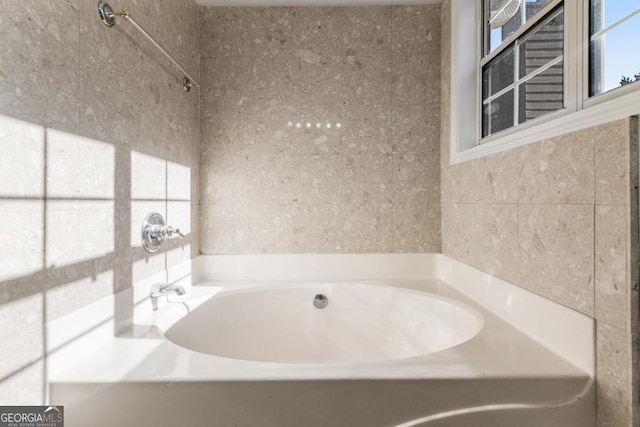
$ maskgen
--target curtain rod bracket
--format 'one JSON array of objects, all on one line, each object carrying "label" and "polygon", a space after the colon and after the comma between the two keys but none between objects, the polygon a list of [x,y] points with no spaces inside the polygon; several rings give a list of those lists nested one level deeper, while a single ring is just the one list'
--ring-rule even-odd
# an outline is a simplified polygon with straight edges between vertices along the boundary
[{"label": "curtain rod bracket", "polygon": [[108,27],[112,27],[116,24],[116,20],[113,9],[108,4],[101,0],[98,4],[98,11],[101,19],[104,24]]}]

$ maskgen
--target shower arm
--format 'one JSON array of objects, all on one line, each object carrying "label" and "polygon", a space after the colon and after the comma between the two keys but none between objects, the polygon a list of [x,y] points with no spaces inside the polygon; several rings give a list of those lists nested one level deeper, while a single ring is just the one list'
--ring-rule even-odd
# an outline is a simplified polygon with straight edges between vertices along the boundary
[{"label": "shower arm", "polygon": [[139,24],[135,20],[128,11],[114,12],[107,2],[101,1],[98,4],[98,11],[103,23],[109,27],[113,27],[116,23],[116,17],[121,17],[132,23],[134,27],[138,30],[158,49],[184,74],[182,82],[185,91],[189,92],[193,85],[200,87],[200,85],[168,51],[152,36]]}]

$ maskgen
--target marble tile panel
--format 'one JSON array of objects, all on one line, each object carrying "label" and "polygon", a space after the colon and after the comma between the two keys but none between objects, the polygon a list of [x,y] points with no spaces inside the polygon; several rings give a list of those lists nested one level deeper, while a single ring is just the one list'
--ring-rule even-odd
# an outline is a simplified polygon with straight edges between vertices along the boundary
[{"label": "marble tile panel", "polygon": [[289,7],[257,7],[255,8],[248,8],[245,15],[248,35],[244,47],[245,54],[253,56],[268,56],[272,57],[290,54],[293,48],[293,41],[295,34],[296,24],[299,20],[300,9]]},{"label": "marble tile panel", "polygon": [[189,201],[167,201],[167,215],[165,219],[167,224],[175,228],[179,228],[182,233],[186,236],[192,235],[191,223],[192,211],[191,213],[192,206]]},{"label": "marble tile panel", "polygon": [[443,0],[440,5],[441,39],[441,51],[443,60],[447,60],[443,62],[443,67],[447,65],[450,60],[451,52],[451,4],[450,0]]},{"label": "marble tile panel", "polygon": [[202,108],[203,116],[214,115],[229,108],[239,107],[249,103],[255,95],[256,83],[253,78],[253,59],[248,57],[215,57],[213,58],[203,58],[200,63],[202,87]]},{"label": "marble tile panel", "polygon": [[191,221],[191,235],[189,240],[191,253],[191,258],[198,256],[201,252],[201,243],[202,239],[201,226],[201,205],[192,205],[191,210],[192,214]]},{"label": "marble tile panel", "polygon": [[238,96],[238,102],[224,108],[217,104],[213,106],[203,103],[201,111],[201,130],[204,140],[208,139],[209,132],[216,132],[219,130],[241,130],[246,132],[257,131],[262,132],[287,124],[295,114],[295,109],[272,104],[258,100],[251,96]]},{"label": "marble tile panel", "polygon": [[285,205],[274,203],[257,203],[252,204],[246,218],[250,228],[250,243],[243,253],[281,253],[290,252],[290,250],[286,245],[286,241],[283,237],[291,224],[291,218],[288,216],[289,212]]},{"label": "marble tile panel", "polygon": [[373,57],[347,56],[325,56],[316,54],[306,49],[298,49],[295,53],[299,60],[300,68],[298,73],[294,77],[296,86],[307,100],[324,105],[329,108],[333,105],[354,108],[375,108],[389,105],[391,94],[392,71],[391,58],[387,56]]},{"label": "marble tile panel", "polygon": [[288,206],[290,220],[284,225],[282,238],[286,243],[286,253],[332,253],[341,252],[343,248],[342,241],[342,225],[344,221],[342,214],[342,206],[335,204],[300,204]]},{"label": "marble tile panel", "polygon": [[202,253],[207,254],[241,253],[245,252],[249,244],[249,238],[250,227],[245,218],[250,208],[248,205],[201,205],[201,232],[202,236],[201,247]]},{"label": "marble tile panel", "polygon": [[3,357],[0,361],[0,378],[4,378],[0,385],[0,397],[4,405],[29,405],[44,404],[44,398],[46,390],[46,373],[44,361],[44,332],[41,327],[13,341],[9,346],[2,348]]},{"label": "marble tile panel", "polygon": [[305,77],[300,75],[300,59],[292,55],[283,55],[274,57],[267,57],[259,56],[251,59],[248,79],[238,79],[240,87],[233,90],[244,95],[253,97],[253,101],[264,105],[284,107],[294,110],[299,106],[304,104],[304,99],[301,95],[301,86]]},{"label": "marble tile panel", "polygon": [[426,253],[441,253],[441,216],[440,205],[428,200],[417,199],[410,200],[406,203],[393,203],[393,252]]},{"label": "marble tile panel", "polygon": [[[182,268],[175,268],[191,259],[191,252],[190,245],[183,240],[181,241],[174,241],[168,242],[167,246],[171,245],[172,248],[166,250],[166,259],[167,269],[172,268],[179,272],[183,271]],[[178,278],[182,278],[182,274],[178,273],[174,277]],[[190,273],[190,269],[187,268],[183,273]],[[172,281],[172,277],[169,277],[168,281]]]},{"label": "marble tile panel", "polygon": [[520,279],[516,282],[528,289],[589,315],[594,316],[594,205],[530,205],[520,204],[519,208],[518,229],[520,260]]},{"label": "marble tile panel", "polygon": [[39,360],[18,371],[0,384],[0,398],[5,405],[15,405],[19,406],[26,405],[42,405],[46,404],[44,397],[44,388],[43,384],[44,380],[45,365],[43,360]]},{"label": "marble tile panel", "polygon": [[357,156],[348,156],[343,159],[343,178],[344,182],[343,187],[343,203],[347,204],[352,203],[391,203],[392,191],[393,164],[391,155],[359,155]]},{"label": "marble tile panel", "polygon": [[518,186],[520,149],[515,149],[453,165],[449,167],[445,166],[451,184],[450,189],[446,194],[453,201],[459,203],[516,203],[518,199]]},{"label": "marble tile panel", "polygon": [[339,123],[340,144],[337,148],[339,153],[348,155],[367,154],[391,154],[392,150],[392,115],[389,110],[388,106],[376,108],[336,108],[335,111],[337,112],[334,126]]},{"label": "marble tile panel", "polygon": [[286,211],[281,205],[273,204],[253,204],[251,205],[208,205],[202,206],[201,214],[202,232],[202,252],[208,254],[235,254],[258,253],[276,253],[285,251],[284,245],[286,241],[281,239],[283,224],[287,218]]},{"label": "marble tile panel", "polygon": [[518,267],[520,255],[518,249],[518,205],[506,204],[445,204],[442,212],[443,224],[442,228],[443,238],[443,250],[445,254],[505,280],[518,283],[519,271]]},{"label": "marble tile panel", "polygon": [[275,198],[281,203],[298,203],[311,204],[338,203],[343,198],[344,178],[344,168],[343,163],[339,161],[339,156],[330,155],[326,156],[287,156],[279,160],[277,164],[278,170],[277,184],[274,190]]},{"label": "marble tile panel", "polygon": [[40,198],[44,197],[45,179],[45,128],[31,123],[0,115],[0,198]]},{"label": "marble tile panel", "polygon": [[462,237],[461,233],[457,232],[458,228],[457,226],[459,218],[456,213],[456,205],[443,198],[441,204],[441,219],[442,253],[455,259],[462,260],[459,254],[463,247],[459,244]]},{"label": "marble tile panel", "polygon": [[519,163],[521,169],[519,179],[519,193],[518,200],[522,203],[558,203],[567,204],[594,203],[594,140],[588,137],[589,130],[567,134],[528,145],[519,150]]},{"label": "marble tile panel", "polygon": [[115,195],[114,189],[115,165],[115,149],[112,145],[52,129],[47,129],[46,134],[46,186],[48,198],[68,198],[101,199],[113,200]]},{"label": "marble tile panel", "polygon": [[162,201],[166,199],[167,195],[167,163],[164,159],[154,156],[132,151],[130,160],[131,170],[131,199],[139,201]]},{"label": "marble tile panel", "polygon": [[219,57],[240,56],[247,54],[246,46],[251,42],[251,33],[252,29],[249,23],[253,21],[253,17],[250,9],[243,7],[199,7],[202,25],[200,32],[200,46],[202,59]]},{"label": "marble tile panel", "polygon": [[272,155],[285,153],[282,141],[285,136],[281,134],[275,135],[267,127],[262,125],[255,128],[217,129],[215,123],[206,121],[203,125],[203,135],[201,147],[202,155],[201,164],[205,171],[215,166],[221,161],[227,161],[234,159],[257,160]]},{"label": "marble tile panel", "polygon": [[[300,109],[294,113],[290,119],[277,128],[270,129],[265,132],[265,138],[272,147],[274,152],[289,155],[325,155],[338,154],[344,138],[344,130],[335,126],[337,122],[334,115],[326,112],[311,112]],[[326,124],[331,124],[330,129]]]},{"label": "marble tile panel", "polygon": [[413,105],[397,104],[392,107],[391,132],[391,143],[393,153],[406,153],[410,152],[425,155],[432,157],[440,155],[440,112],[438,104],[420,105]]},{"label": "marble tile panel", "polygon": [[439,181],[440,175],[439,164],[439,160],[436,156],[432,157],[411,153],[407,153],[402,155],[393,155],[393,169],[392,198],[394,203],[402,203],[417,198],[425,198],[429,200],[435,201],[440,199],[440,185]]},{"label": "marble tile panel", "polygon": [[631,413],[630,403],[631,399],[629,381],[629,369],[631,356],[630,337],[626,331],[610,326],[603,322],[597,322],[596,369],[596,379],[597,423],[598,427],[616,427],[630,425]]},{"label": "marble tile panel", "polygon": [[391,7],[374,7],[362,6],[360,7],[312,7],[296,8],[297,14],[294,29],[294,46],[298,49],[308,49],[316,54],[353,56],[364,57],[377,57],[389,54],[391,46]]},{"label": "marble tile panel", "polygon": [[[43,295],[38,293],[24,296],[18,299],[13,299],[7,285],[0,284],[0,321],[4,327],[0,331],[0,350],[5,349],[17,340],[42,327],[45,323],[44,314],[44,300]],[[20,319],[19,323],[15,319]]]},{"label": "marble tile panel", "polygon": [[440,102],[440,61],[439,52],[425,56],[421,55],[401,55],[392,57],[392,102],[394,106],[403,104],[414,105],[437,104]]},{"label": "marble tile panel", "polygon": [[9,244],[0,245],[0,282],[27,276],[45,269],[45,234],[44,230],[45,218],[45,206],[43,201],[15,202],[0,201],[0,213],[2,217],[0,224],[0,231]]},{"label": "marble tile panel", "polygon": [[167,199],[171,200],[192,202],[191,198],[192,194],[191,186],[192,184],[192,172],[190,167],[185,165],[169,161],[167,161],[166,168],[166,173]]},{"label": "marble tile panel", "polygon": [[628,237],[626,207],[620,206],[596,206],[595,211],[595,317],[599,320],[621,329],[628,329],[627,294],[628,290],[627,263],[627,235]]},{"label": "marble tile panel", "polygon": [[251,187],[254,183],[255,169],[264,163],[257,160],[250,160],[245,156],[232,156],[228,157],[213,157],[208,159],[208,167],[206,167],[201,176],[202,182],[202,200],[204,204],[233,203],[248,203],[251,201],[252,191]]},{"label": "marble tile panel", "polygon": [[[17,374],[23,369],[36,362],[43,359],[44,353],[44,343],[42,326],[40,326],[19,337],[8,345],[2,347],[2,358],[0,362],[0,378],[8,379]],[[11,320],[15,324],[15,318]]]},{"label": "marble tile panel", "polygon": [[[595,146],[595,196],[596,204],[603,205],[629,205],[629,194],[630,190],[629,183],[630,149],[630,133],[633,120],[625,119],[595,127],[589,130],[589,135]],[[637,128],[637,121],[635,127]]]},{"label": "marble tile panel", "polygon": [[152,254],[145,251],[141,248],[139,248],[135,257],[131,263],[131,280],[135,283],[154,277],[158,277],[158,280],[164,280],[165,276],[166,262],[165,248],[161,251]]},{"label": "marble tile panel", "polygon": [[114,282],[115,275],[113,270],[107,270],[107,271],[96,273],[92,276],[85,277],[65,283],[48,290],[45,294],[46,318],[47,322],[52,321],[92,303],[113,293],[115,289]]},{"label": "marble tile panel", "polygon": [[347,205],[343,207],[343,223],[342,227],[343,245],[343,249],[345,253],[387,253],[393,250],[393,223],[392,219],[393,211],[391,204],[364,204],[360,205]]},{"label": "marble tile panel", "polygon": [[80,84],[77,63],[80,50],[80,43],[78,29],[78,6],[73,2],[66,2],[62,4],[29,0],[25,1],[4,1],[0,3],[0,51],[3,57],[0,68],[0,113],[16,118],[65,131],[78,132],[79,122]]},{"label": "marble tile panel", "polygon": [[[440,197],[438,184],[426,185],[427,181],[439,182],[439,155],[435,141],[431,150],[423,150],[421,132],[432,132],[420,122],[399,136],[403,146],[396,162],[390,155],[393,149],[391,100],[395,68],[420,79],[425,67],[418,61],[406,60],[415,67],[395,64],[391,52],[391,7],[359,7],[353,8],[273,8],[239,10],[233,20],[245,24],[247,28],[233,54],[203,60],[202,71],[220,88],[213,92],[203,91],[201,131],[202,135],[203,203],[265,208],[265,214],[281,218],[277,224],[282,249],[300,252],[303,241],[295,231],[301,228],[307,236],[313,227],[300,221],[313,221],[324,208],[328,217],[347,216],[344,204],[368,203],[381,206],[363,207],[367,225],[339,224],[305,244],[314,251],[345,250],[331,249],[338,237],[323,240],[323,236],[343,236],[345,226],[357,237],[351,251],[389,250],[393,238],[391,201],[409,205],[414,197],[427,198],[434,207]],[[254,252],[275,251],[271,233],[262,242],[230,238],[225,251],[239,242],[231,252],[252,246]],[[402,119],[409,125],[425,111],[437,122],[431,111],[439,105],[435,97],[429,107],[406,108],[406,101],[397,110],[412,112]],[[250,77],[237,78],[239,84],[226,84],[225,73],[236,79],[235,70],[242,74],[249,70]],[[271,213],[274,205],[284,207],[284,216]],[[384,172],[391,169],[391,183],[386,173],[370,173],[371,169]],[[415,82],[401,76],[403,84],[415,86]],[[218,102],[224,95],[225,90],[231,95],[228,101]],[[417,105],[425,102],[415,97],[408,101]],[[239,225],[248,232],[256,232],[251,226]],[[380,236],[389,235],[388,242],[381,243]],[[203,216],[203,239],[207,240],[204,228],[207,221]],[[211,72],[215,66],[226,72]],[[402,229],[411,232],[405,221]],[[248,220],[257,226],[261,226],[257,220]],[[411,95],[415,88],[406,91]]]},{"label": "marble tile panel", "polygon": [[[75,264],[94,259],[101,258],[113,253],[115,236],[114,219],[114,201],[79,201],[75,202],[57,201],[48,201],[46,209],[46,219],[44,227],[46,243],[44,248],[46,268],[58,268]],[[141,220],[137,227],[139,231]]]},{"label": "marble tile panel", "polygon": [[441,18],[440,5],[417,5],[415,6],[394,6],[392,9],[392,33],[393,55],[430,55],[440,51],[441,39]]}]

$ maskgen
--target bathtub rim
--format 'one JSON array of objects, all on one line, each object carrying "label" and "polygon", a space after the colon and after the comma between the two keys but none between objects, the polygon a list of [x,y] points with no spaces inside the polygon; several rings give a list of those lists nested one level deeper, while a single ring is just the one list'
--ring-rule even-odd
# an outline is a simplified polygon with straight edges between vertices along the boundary
[{"label": "bathtub rim", "polygon": [[[117,293],[52,322],[46,325],[48,356],[48,382],[72,383],[127,382],[141,381],[171,383],[175,381],[218,381],[247,379],[247,375],[256,380],[308,379],[312,380],[369,379],[401,379],[502,378],[513,375],[532,377],[594,377],[593,366],[582,362],[594,359],[595,347],[584,343],[594,343],[594,321],[589,317],[508,283],[489,277],[483,277],[483,273],[438,254],[384,254],[380,255],[332,255],[318,257],[330,261],[336,256],[341,266],[371,265],[370,276],[380,270],[395,271],[396,280],[424,280],[424,271],[431,271],[433,279],[445,281],[448,286],[460,293],[474,297],[472,292],[465,293],[465,279],[469,273],[477,279],[476,291],[482,293],[486,286],[502,286],[507,290],[497,294],[503,302],[487,301],[487,306],[498,305],[492,311],[484,305],[481,296],[473,303],[500,320],[514,314],[503,307],[504,312],[499,311],[506,297],[515,292],[521,302],[533,298],[540,300],[538,307],[534,304],[522,319],[508,322],[522,337],[548,352],[554,353],[563,363],[554,367],[542,364],[539,371],[525,366],[513,366],[508,373],[499,366],[490,366],[488,371],[469,371],[463,359],[455,359],[469,342],[452,349],[430,355],[390,362],[378,362],[355,369],[347,365],[322,370],[321,374],[310,366],[285,366],[260,362],[235,361],[197,353],[177,346],[161,337],[149,319],[153,316],[149,299],[149,289],[152,282],[168,280],[193,289],[188,295],[202,291],[202,286],[192,286],[192,271],[197,278],[197,263],[206,261],[206,256],[183,262]],[[527,334],[527,327],[536,310],[550,306],[573,321],[580,322],[591,334],[578,336],[565,328],[546,321]],[[565,355],[563,346],[574,345],[577,339],[588,352],[573,360],[571,351]],[[455,370],[444,376],[423,365],[433,362],[446,364]],[[544,342],[545,334],[553,333],[560,344],[556,348]],[[287,255],[283,259],[289,262],[316,255]],[[132,313],[117,313],[118,306],[132,306]],[[187,360],[196,374],[180,368]],[[259,256],[271,266],[274,256]],[[405,269],[413,265],[419,272]],[[559,365],[570,367],[560,372]],[[562,337],[571,337],[566,342],[562,343]],[[218,256],[218,261],[229,256]],[[456,267],[464,270],[450,271]],[[384,280],[382,276],[372,281]]]},{"label": "bathtub rim", "polygon": [[192,259],[192,275],[194,284],[208,280],[417,280],[428,278],[436,278],[445,282],[473,300],[482,307],[511,324],[523,333],[580,369],[595,377],[595,319],[590,316],[509,282],[498,278],[440,253],[403,253],[399,254],[294,254],[212,255],[202,254]]}]

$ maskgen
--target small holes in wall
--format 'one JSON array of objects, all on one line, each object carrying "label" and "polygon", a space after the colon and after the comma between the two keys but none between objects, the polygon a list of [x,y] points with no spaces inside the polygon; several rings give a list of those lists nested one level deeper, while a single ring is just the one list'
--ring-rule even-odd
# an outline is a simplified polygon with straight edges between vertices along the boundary
[{"label": "small holes in wall", "polygon": [[[287,123],[287,127],[291,128],[294,127],[299,129],[305,127],[309,129],[313,127],[313,124],[310,122],[303,123],[290,121]],[[330,122],[327,122],[324,126],[326,129],[330,129],[335,128],[340,129],[342,128],[342,124],[338,122],[334,124]],[[324,128],[323,127],[323,123],[319,122],[316,122],[315,127],[318,129]]]}]

